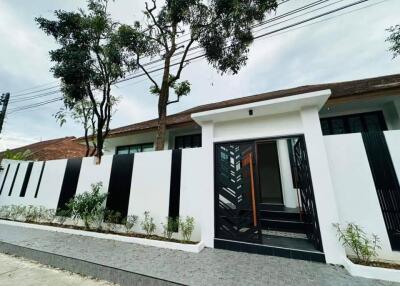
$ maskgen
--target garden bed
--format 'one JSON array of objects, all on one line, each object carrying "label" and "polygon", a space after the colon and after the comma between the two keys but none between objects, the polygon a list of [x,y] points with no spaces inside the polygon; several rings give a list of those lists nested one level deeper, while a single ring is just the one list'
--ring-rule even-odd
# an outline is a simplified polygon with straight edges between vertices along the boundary
[{"label": "garden bed", "polygon": [[101,232],[93,230],[87,230],[80,226],[66,225],[60,225],[53,223],[40,223],[36,222],[32,223],[22,222],[0,219],[0,224],[17,226],[42,230],[59,232],[92,237],[103,239],[115,240],[130,243],[134,243],[143,245],[184,251],[198,253],[204,248],[204,244],[201,242],[185,242],[175,239],[168,239],[157,235],[147,236],[143,234],[133,233],[123,233],[108,231]]},{"label": "garden bed", "polygon": [[349,273],[353,276],[363,277],[365,278],[376,279],[394,282],[400,282],[400,265],[390,263],[380,262],[372,262],[368,265],[357,264],[353,263],[350,259],[346,257],[344,262],[344,266]]}]

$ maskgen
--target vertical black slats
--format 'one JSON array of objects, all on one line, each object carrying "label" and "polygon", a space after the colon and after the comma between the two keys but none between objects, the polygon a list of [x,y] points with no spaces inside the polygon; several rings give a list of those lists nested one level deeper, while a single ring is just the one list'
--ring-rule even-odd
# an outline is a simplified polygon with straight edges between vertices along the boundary
[{"label": "vertical black slats", "polygon": [[16,179],[16,177],[17,177],[20,165],[20,163],[18,163],[16,169],[13,179],[9,192],[8,196],[11,196],[12,192]]},{"label": "vertical black slats", "polygon": [[[169,206],[169,211],[168,216],[175,219],[179,217],[180,198],[181,178],[182,149],[176,149],[172,150],[171,171],[170,187]],[[177,226],[176,226],[175,232],[179,231]]]},{"label": "vertical black slats", "polygon": [[362,136],[368,159],[379,201],[392,249],[395,250],[400,250],[400,188],[399,183],[387,144],[384,134],[385,133],[377,131],[379,132],[368,132],[362,133]]},{"label": "vertical black slats", "polygon": [[10,164],[8,164],[5,175],[4,176],[0,190],[0,194],[1,196],[4,187],[5,181],[6,183],[7,176],[9,172],[10,166]]},{"label": "vertical black slats", "polygon": [[121,213],[121,218],[126,217],[128,212],[129,200],[132,175],[134,160],[134,154],[127,154],[125,155],[114,155],[112,165],[109,184],[108,192],[108,196],[106,204],[106,209]]},{"label": "vertical black slats", "polygon": [[43,174],[46,163],[45,160],[42,165],[41,171],[39,177],[35,193],[34,198],[37,198],[39,190],[40,187]]},{"label": "vertical black slats", "polygon": [[57,207],[57,210],[66,208],[64,207],[69,201],[75,195],[79,177],[82,162],[82,158],[76,158],[72,159],[68,159],[66,167],[62,184],[61,190]]},{"label": "vertical black slats", "polygon": [[28,184],[30,178],[33,165],[33,162],[29,162],[27,167],[23,183],[20,194],[20,197],[24,197],[25,196]]}]

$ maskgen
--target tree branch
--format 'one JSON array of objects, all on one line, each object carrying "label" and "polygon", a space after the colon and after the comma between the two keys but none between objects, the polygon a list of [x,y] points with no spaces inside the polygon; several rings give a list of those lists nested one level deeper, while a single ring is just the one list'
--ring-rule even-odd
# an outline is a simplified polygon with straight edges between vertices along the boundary
[{"label": "tree branch", "polygon": [[140,58],[138,54],[137,53],[137,58],[136,62],[138,65],[143,71],[146,75],[152,82],[155,86],[158,91],[159,89],[159,87],[157,83],[152,77],[150,74],[144,67],[140,62]]}]

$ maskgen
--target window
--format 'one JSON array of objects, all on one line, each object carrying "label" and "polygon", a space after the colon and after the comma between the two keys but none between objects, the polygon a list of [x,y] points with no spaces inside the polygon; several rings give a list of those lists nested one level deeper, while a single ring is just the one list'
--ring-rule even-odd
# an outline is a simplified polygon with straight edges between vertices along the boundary
[{"label": "window", "polygon": [[383,113],[380,111],[376,112],[364,113],[326,118],[321,119],[321,128],[324,135],[328,135],[341,134],[362,132],[381,131],[388,130],[384,118]]},{"label": "window", "polygon": [[154,146],[153,143],[146,143],[142,144],[138,144],[125,146],[120,146],[116,148],[116,153],[117,155],[126,154],[130,154],[142,152],[152,151],[154,150]]},{"label": "window", "polygon": [[201,134],[191,134],[193,135],[176,136],[175,139],[175,149],[177,149],[192,148],[201,147]]}]

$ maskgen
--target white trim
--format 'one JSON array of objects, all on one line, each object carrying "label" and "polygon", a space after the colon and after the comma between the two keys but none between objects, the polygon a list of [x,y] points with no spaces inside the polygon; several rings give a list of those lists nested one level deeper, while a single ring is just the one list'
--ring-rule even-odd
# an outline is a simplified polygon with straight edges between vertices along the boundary
[{"label": "white trim", "polygon": [[101,239],[114,240],[123,242],[132,243],[148,246],[177,250],[195,253],[199,253],[204,247],[204,243],[201,241],[196,244],[187,244],[165,241],[154,240],[142,238],[124,236],[120,235],[110,234],[80,230],[58,227],[44,225],[34,224],[19,222],[12,221],[0,220],[0,224],[43,230],[47,231],[51,231],[69,234],[78,235],[97,238]]},{"label": "white trim", "polygon": [[355,264],[346,257],[343,264],[346,270],[353,276],[363,277],[365,278],[382,280],[394,282],[400,282],[400,270],[384,268],[368,266],[361,265]]},{"label": "white trim", "polygon": [[298,111],[306,107],[316,107],[320,109],[324,106],[332,92],[328,89],[319,91],[300,94],[267,100],[221,108],[202,112],[194,113],[191,116],[194,121],[201,125],[201,123],[209,121],[216,122],[239,119],[245,118],[249,118],[249,109],[253,110],[253,117]]}]

